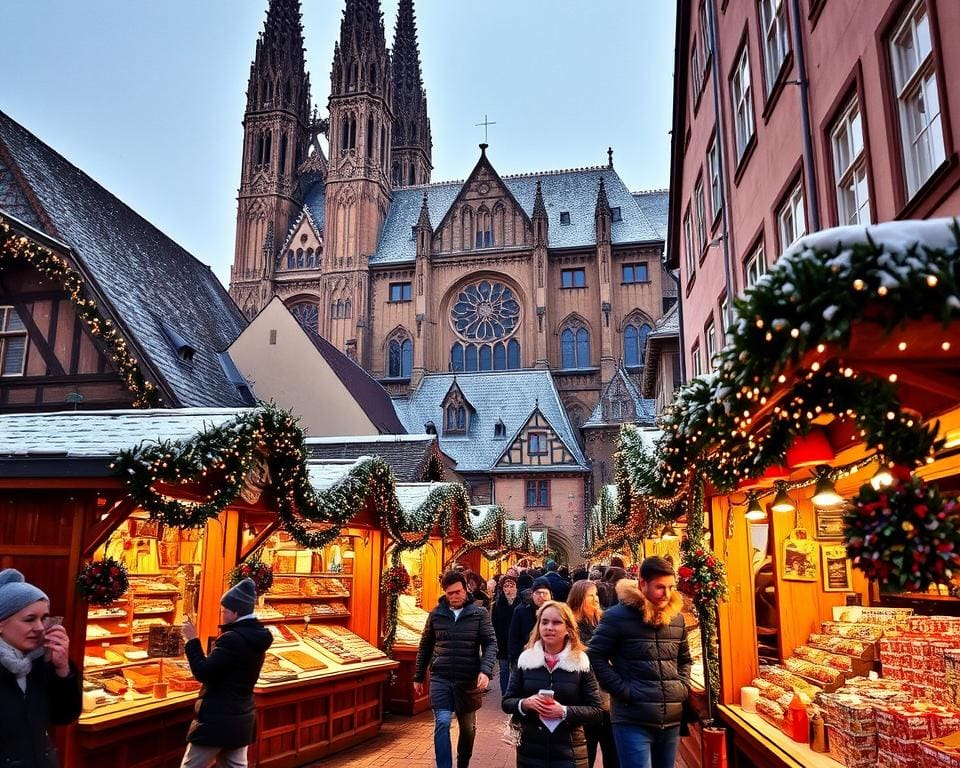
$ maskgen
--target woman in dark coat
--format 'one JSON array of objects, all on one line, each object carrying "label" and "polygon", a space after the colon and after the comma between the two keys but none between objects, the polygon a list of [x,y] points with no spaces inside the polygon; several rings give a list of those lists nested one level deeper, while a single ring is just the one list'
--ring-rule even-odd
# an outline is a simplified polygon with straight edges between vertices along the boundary
[{"label": "woman in dark coat", "polygon": [[20,768],[58,768],[59,762],[49,732],[52,725],[69,723],[77,719],[81,710],[81,679],[76,669],[69,659],[69,639],[63,626],[48,626],[49,600],[41,590],[25,581],[23,575],[15,569],[0,570],[0,714],[0,765],[11,765]]},{"label": "woman in dark coat", "polygon": [[[565,603],[546,601],[538,611],[535,629],[525,650],[521,653],[502,703],[503,710],[513,716],[520,729],[520,739],[517,749],[517,768],[587,768],[588,758],[583,725],[599,721],[602,711],[599,690],[570,610]],[[553,691],[553,697],[543,696],[539,692],[548,689]]]},{"label": "woman in dark coat", "polygon": [[[578,580],[572,585],[567,601],[576,621],[582,643],[587,646],[603,613],[600,604],[597,583],[589,580]],[[593,768],[597,753],[598,745],[602,752],[604,768],[619,768],[619,762],[610,719],[610,696],[601,690],[600,694],[603,705],[603,713],[600,722],[588,724],[584,727],[587,743],[589,768]]]},{"label": "woman in dark coat", "polygon": [[508,648],[509,630],[513,615],[518,604],[518,593],[516,577],[505,574],[499,581],[498,592],[492,611],[492,621],[497,641],[497,656],[499,669],[501,696],[506,693],[510,675],[510,666],[508,654]]}]

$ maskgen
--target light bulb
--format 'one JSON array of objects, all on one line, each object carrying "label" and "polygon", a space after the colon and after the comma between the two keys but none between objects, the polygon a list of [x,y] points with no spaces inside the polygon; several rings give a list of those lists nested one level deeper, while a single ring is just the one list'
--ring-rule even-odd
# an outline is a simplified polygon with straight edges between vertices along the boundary
[{"label": "light bulb", "polygon": [[775,512],[792,512],[797,509],[787,492],[785,485],[779,484],[776,496],[769,509]]},{"label": "light bulb", "polygon": [[825,507],[836,506],[843,503],[844,499],[837,492],[833,482],[826,474],[819,476],[816,482],[815,489],[812,499],[813,503],[818,506]]}]

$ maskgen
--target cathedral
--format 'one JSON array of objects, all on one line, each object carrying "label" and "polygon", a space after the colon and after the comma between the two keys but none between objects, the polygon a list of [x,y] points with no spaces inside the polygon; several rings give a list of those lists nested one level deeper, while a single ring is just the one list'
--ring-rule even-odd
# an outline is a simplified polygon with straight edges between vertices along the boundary
[{"label": "cathedral", "polygon": [[676,285],[662,266],[667,192],[631,193],[614,168],[613,150],[595,167],[507,175],[496,168],[486,143],[464,161],[465,181],[431,180],[432,139],[412,0],[400,0],[392,47],[388,48],[379,0],[347,0],[333,57],[326,113],[311,104],[299,0],[271,0],[249,73],[235,251],[229,292],[249,319],[278,295],[303,325],[309,327],[365,368],[398,400],[414,398],[428,376],[527,371],[547,372],[586,456],[594,487],[613,481],[611,457],[619,424],[625,421],[653,422],[652,403],[639,395],[648,335],[676,300]]}]

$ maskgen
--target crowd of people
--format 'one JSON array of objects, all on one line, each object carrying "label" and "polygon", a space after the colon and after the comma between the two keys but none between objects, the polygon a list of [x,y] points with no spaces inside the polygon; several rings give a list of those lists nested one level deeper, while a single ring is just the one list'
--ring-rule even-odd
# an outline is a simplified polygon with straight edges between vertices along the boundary
[{"label": "crowd of people", "polygon": [[605,767],[674,768],[684,707],[689,693],[692,662],[673,565],[662,557],[648,557],[629,575],[620,562],[571,574],[551,560],[541,569],[511,569],[486,583],[472,571],[449,571],[441,577],[443,595],[428,617],[418,653],[414,678],[416,691],[421,694],[428,671],[434,722],[435,757],[438,768],[453,768],[450,728],[454,716],[458,721],[457,767],[468,768],[476,730],[475,714],[493,677],[498,674],[503,711],[510,716],[510,731],[517,746],[517,768],[593,768],[599,751]]}]

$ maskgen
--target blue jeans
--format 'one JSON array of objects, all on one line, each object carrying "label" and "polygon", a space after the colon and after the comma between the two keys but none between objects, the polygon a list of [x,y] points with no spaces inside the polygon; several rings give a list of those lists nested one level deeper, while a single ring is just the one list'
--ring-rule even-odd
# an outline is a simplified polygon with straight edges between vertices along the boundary
[{"label": "blue jeans", "polygon": [[[434,744],[436,764],[437,768],[452,768],[452,754],[450,734],[450,730],[454,712],[450,710],[434,710],[435,725],[434,730]],[[476,730],[476,712],[456,714],[459,727],[459,733],[457,747],[457,762],[458,768],[468,768],[469,763],[472,755]]]},{"label": "blue jeans", "polygon": [[498,658],[501,696],[505,695],[508,687],[511,671],[510,663],[508,659],[499,659]]},{"label": "blue jeans", "polygon": [[651,728],[637,725],[614,723],[613,728],[613,735],[621,765],[633,768],[674,768],[679,742],[680,725],[663,729]]}]

